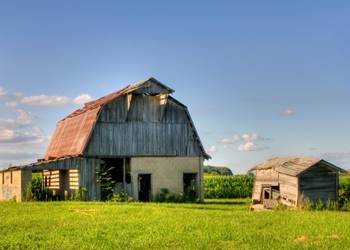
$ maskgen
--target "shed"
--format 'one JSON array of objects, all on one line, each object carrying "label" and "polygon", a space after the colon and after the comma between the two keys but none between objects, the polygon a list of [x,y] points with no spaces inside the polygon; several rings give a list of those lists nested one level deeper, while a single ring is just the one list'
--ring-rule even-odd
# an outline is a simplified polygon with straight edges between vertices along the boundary
[{"label": "shed", "polygon": [[[111,175],[115,183],[115,191],[125,191],[136,200],[147,201],[151,200],[163,189],[167,189],[173,193],[181,193],[194,195],[199,199],[203,200],[203,160],[210,158],[204,149],[187,107],[171,96],[174,90],[152,77],[145,80],[125,87],[120,90],[88,103],[83,107],[75,111],[57,123],[56,129],[44,157],[35,163],[20,167],[22,171],[42,172],[44,179],[44,185],[48,188],[54,190],[63,199],[78,189],[85,188],[87,192],[87,198],[91,200],[101,200],[101,186],[97,179],[97,172],[113,168]],[[2,174],[6,173],[12,170],[5,170]],[[7,198],[12,195],[6,194]]]},{"label": "shed", "polygon": [[249,170],[256,173],[252,200],[254,204],[263,203],[267,207],[273,206],[278,202],[292,206],[298,206],[299,202],[306,198],[313,202],[317,202],[320,200],[323,202],[336,200],[338,196],[338,187],[339,173],[346,171],[324,160],[310,157],[278,157],[266,161]]}]

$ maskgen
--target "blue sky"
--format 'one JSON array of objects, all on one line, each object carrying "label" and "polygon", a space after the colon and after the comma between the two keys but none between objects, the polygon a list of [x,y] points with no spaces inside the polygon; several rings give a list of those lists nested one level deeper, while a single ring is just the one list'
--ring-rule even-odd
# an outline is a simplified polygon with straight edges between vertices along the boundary
[{"label": "blue sky", "polygon": [[228,166],[236,173],[242,173],[261,161],[280,155],[307,155],[325,158],[345,168],[350,168],[350,69],[350,1],[232,1],[109,1],[0,1],[0,166],[30,162],[42,156],[55,127],[56,122],[91,98],[96,98],[116,90],[130,83],[153,76],[176,90],[174,96],[188,106],[204,145],[212,156],[211,164]]}]

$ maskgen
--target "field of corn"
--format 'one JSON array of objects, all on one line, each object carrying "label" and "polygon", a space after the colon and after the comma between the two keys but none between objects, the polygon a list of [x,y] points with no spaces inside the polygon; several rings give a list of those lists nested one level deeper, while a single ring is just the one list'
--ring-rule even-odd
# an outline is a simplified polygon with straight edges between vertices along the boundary
[{"label": "field of corn", "polygon": [[[205,175],[204,178],[205,198],[246,198],[251,197],[254,181],[254,176],[242,175],[225,176],[217,175]],[[346,196],[350,196],[350,175],[342,175],[340,177],[339,190],[340,194],[347,192]]]},{"label": "field of corn", "polygon": [[253,181],[254,181],[252,176],[244,175],[225,176],[215,175],[205,175],[204,179],[205,193],[205,198],[242,198],[251,197],[253,185]]}]

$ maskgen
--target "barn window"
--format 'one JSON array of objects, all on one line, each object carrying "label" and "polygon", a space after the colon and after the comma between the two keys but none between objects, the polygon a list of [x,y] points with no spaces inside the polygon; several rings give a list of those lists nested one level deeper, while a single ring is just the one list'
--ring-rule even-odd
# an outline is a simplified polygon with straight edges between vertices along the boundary
[{"label": "barn window", "polygon": [[13,181],[13,174],[11,170],[10,172],[10,182],[12,185]]},{"label": "barn window", "polygon": [[79,170],[77,169],[70,169],[69,172],[69,188],[72,190],[78,190],[79,188]]}]

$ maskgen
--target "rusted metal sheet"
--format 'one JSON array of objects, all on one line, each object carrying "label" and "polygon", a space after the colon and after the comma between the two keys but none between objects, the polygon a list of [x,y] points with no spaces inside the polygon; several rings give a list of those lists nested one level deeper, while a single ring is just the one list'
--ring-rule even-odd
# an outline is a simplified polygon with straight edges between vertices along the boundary
[{"label": "rusted metal sheet", "polygon": [[63,157],[64,156],[69,156],[80,155],[83,151],[88,140],[92,130],[95,124],[100,108],[98,107],[96,108],[87,110],[79,115],[72,116],[63,120],[59,122],[45,156],[45,160]]}]

